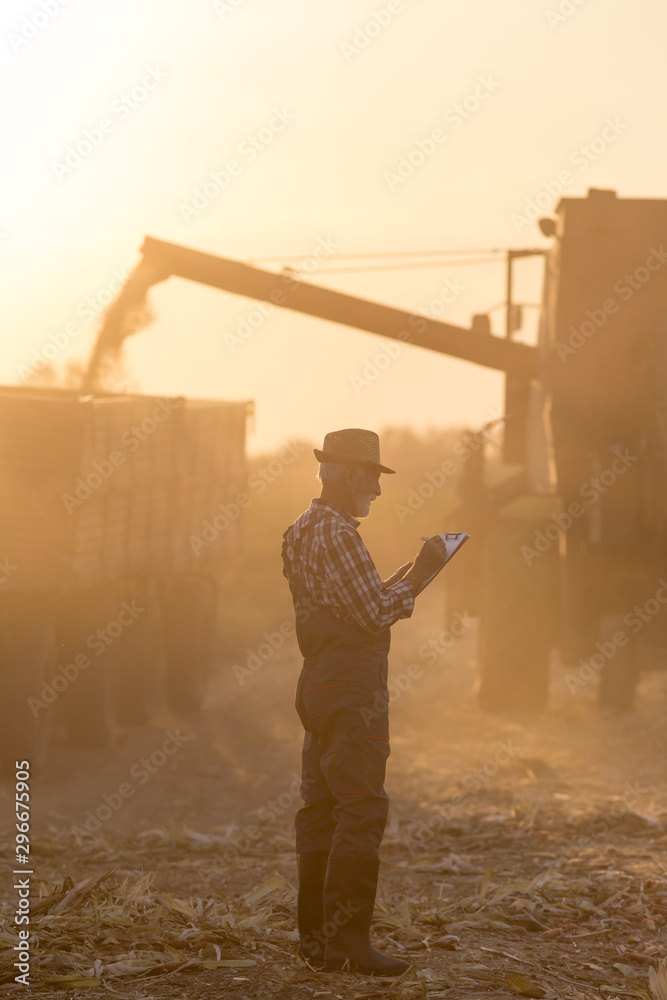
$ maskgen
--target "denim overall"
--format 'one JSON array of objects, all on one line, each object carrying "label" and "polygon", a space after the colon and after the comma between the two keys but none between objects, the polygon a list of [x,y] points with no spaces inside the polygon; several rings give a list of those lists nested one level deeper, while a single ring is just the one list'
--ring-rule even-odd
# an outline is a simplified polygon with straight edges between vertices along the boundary
[{"label": "denim overall", "polygon": [[[327,608],[314,602],[297,578],[293,598],[296,617],[296,634],[304,662],[297,686],[296,708],[305,730],[302,755],[302,777],[301,796],[305,803],[296,816],[296,850],[299,855],[322,851],[336,857],[377,858],[387,818],[388,800],[384,787],[386,763],[389,753],[387,669],[390,640],[390,628],[374,634],[353,623],[343,621]],[[305,535],[312,525],[296,541],[295,550],[297,558]]]}]

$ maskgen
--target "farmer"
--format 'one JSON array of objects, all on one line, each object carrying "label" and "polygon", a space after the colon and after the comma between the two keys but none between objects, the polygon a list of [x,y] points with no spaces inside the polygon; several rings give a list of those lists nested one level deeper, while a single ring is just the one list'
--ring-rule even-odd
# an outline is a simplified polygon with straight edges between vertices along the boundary
[{"label": "farmer", "polygon": [[371,502],[381,495],[379,474],[395,472],[380,463],[378,435],[366,429],[346,429],[326,434],[322,449],[313,449],[318,462],[322,492],[283,534],[282,564],[294,601],[297,637],[304,662],[297,689],[296,707],[304,729],[301,795],[305,803],[296,816],[296,842],[299,878],[298,901],[299,954],[314,967],[332,971],[345,967],[365,974],[400,975],[408,963],[382,954],[371,946],[369,936],[379,871],[379,848],[387,819],[388,799],[384,789],[385,766],[389,751],[387,665],[391,624],[411,616],[418,587],[441,565],[446,549],[439,535],[426,541],[416,557],[383,583],[358,532],[359,519],[369,515]]}]

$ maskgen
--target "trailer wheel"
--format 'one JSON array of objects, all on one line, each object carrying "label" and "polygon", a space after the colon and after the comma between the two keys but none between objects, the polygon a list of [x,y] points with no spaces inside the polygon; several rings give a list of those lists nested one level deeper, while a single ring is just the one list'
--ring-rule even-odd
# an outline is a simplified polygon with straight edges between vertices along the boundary
[{"label": "trailer wheel", "polygon": [[598,705],[600,709],[607,709],[619,714],[634,710],[635,693],[639,675],[639,659],[637,647],[631,643],[621,648],[611,641],[611,637],[618,631],[624,632],[624,615],[610,615],[602,618],[600,623],[599,636],[602,647],[608,646],[613,653],[601,669],[598,690]]},{"label": "trailer wheel", "polygon": [[0,629],[2,657],[0,672],[0,770],[6,777],[14,773],[16,761],[27,760],[33,773],[43,770],[54,716],[53,702],[55,695],[44,687],[54,676],[56,661],[56,646],[53,622],[53,599],[31,592],[4,595],[0,608]]},{"label": "trailer wheel", "polygon": [[93,748],[109,745],[113,730],[114,718],[112,661],[108,653],[110,647],[95,634],[112,620],[116,605],[112,587],[63,594],[57,619],[58,654],[60,663],[69,665],[82,663],[81,654],[86,658],[88,664],[73,672],[69,685],[59,698],[60,715],[65,725],[69,744],[73,746]]},{"label": "trailer wheel", "polygon": [[136,602],[142,609],[141,615],[128,627],[126,632],[109,652],[113,669],[115,719],[121,725],[142,725],[150,722],[160,702],[160,684],[163,671],[164,646],[162,612],[158,592],[153,582],[144,578],[128,584],[123,590],[136,596]]},{"label": "trailer wheel", "polygon": [[485,710],[507,714],[542,711],[546,707],[548,696],[550,650],[556,636],[558,572],[558,542],[533,559],[527,549],[534,551],[535,533],[542,525],[534,520],[507,519],[490,525],[486,539],[483,563],[482,604],[479,657],[481,670],[480,706]]},{"label": "trailer wheel", "polygon": [[165,640],[165,691],[168,706],[175,712],[188,712],[200,709],[207,693],[215,649],[217,589],[213,581],[207,577],[182,574],[174,578],[165,596],[164,630]]}]

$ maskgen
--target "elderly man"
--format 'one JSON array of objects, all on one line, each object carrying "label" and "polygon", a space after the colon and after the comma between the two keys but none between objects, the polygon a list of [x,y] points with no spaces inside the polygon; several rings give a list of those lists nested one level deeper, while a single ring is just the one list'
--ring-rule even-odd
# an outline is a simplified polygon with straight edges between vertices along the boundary
[{"label": "elderly man", "polygon": [[345,968],[370,975],[400,975],[408,963],[382,954],[371,946],[369,935],[379,873],[379,849],[387,819],[388,799],[384,789],[385,766],[389,751],[387,665],[391,624],[411,616],[419,587],[442,563],[446,553],[440,535],[426,541],[414,561],[406,564],[383,583],[357,530],[361,519],[369,514],[371,502],[381,495],[379,474],[395,472],[380,463],[378,435],[366,429],[346,429],[326,434],[322,449],[313,449],[320,466],[321,493],[285,532],[282,550],[283,567],[294,601],[297,637],[304,662],[297,689],[296,707],[305,730],[302,760],[302,807],[295,818],[299,881],[298,900],[299,953],[314,967],[331,971]]}]

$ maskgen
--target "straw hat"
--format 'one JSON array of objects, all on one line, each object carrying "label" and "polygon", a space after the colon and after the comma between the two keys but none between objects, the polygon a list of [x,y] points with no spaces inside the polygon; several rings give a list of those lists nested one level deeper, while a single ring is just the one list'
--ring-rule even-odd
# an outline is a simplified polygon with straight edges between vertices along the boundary
[{"label": "straw hat", "polygon": [[349,428],[326,434],[322,449],[314,449],[314,453],[319,462],[334,462],[348,464],[360,464],[371,468],[379,473],[392,473],[396,472],[380,463],[379,437],[374,431],[356,428]]}]

